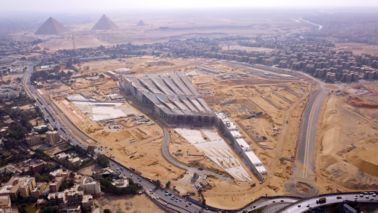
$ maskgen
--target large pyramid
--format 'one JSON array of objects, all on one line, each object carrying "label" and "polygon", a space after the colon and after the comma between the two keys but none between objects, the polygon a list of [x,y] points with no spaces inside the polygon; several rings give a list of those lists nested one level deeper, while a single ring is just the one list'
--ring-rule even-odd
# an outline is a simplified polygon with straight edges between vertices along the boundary
[{"label": "large pyramid", "polygon": [[145,24],[143,20],[140,20],[137,24],[137,26],[145,26]]},{"label": "large pyramid", "polygon": [[116,24],[115,26],[115,23],[109,19],[106,15],[103,15],[99,20],[93,27],[92,30],[111,30],[116,29],[118,28]]},{"label": "large pyramid", "polygon": [[45,21],[35,33],[35,34],[44,35],[53,35],[60,34],[66,31],[66,29],[61,23],[54,19],[54,18],[51,17]]}]

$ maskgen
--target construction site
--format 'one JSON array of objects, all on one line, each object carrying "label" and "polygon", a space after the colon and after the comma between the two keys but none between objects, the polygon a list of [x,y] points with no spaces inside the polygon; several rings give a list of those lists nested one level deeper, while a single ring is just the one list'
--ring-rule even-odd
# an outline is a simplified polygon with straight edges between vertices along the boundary
[{"label": "construction site", "polygon": [[[38,91],[47,98],[79,129],[92,139],[85,142],[94,146],[103,153],[152,180],[170,181],[173,188],[181,194],[189,195],[196,199],[204,197],[209,205],[230,209],[239,208],[259,196],[283,194],[287,193],[285,185],[292,175],[295,163],[296,147],[301,119],[309,94],[318,87],[312,79],[294,72],[273,70],[263,66],[247,66],[238,63],[201,59],[181,59],[144,56],[114,60],[86,62],[77,67],[79,71],[72,77],[70,83],[50,82]],[[332,169],[323,170],[324,165],[329,157],[323,157],[317,164],[318,171],[322,174],[316,181],[320,191],[328,192],[332,181]],[[352,162],[362,162],[351,155]],[[360,147],[352,152],[362,152]],[[321,140],[326,140],[326,136],[320,136]],[[326,150],[322,144],[321,152]],[[372,184],[375,179],[369,179]]]},{"label": "construction site", "polygon": [[120,85],[125,93],[131,95],[146,109],[150,109],[148,113],[152,113],[167,125],[174,126],[184,125],[187,126],[209,126],[214,125],[215,117],[211,110],[195,89],[188,78],[182,74],[174,73],[173,74],[157,75],[150,75],[139,78],[126,75],[121,77]]},{"label": "construction site", "polygon": [[262,163],[242,137],[237,126],[222,113],[214,114],[186,76],[182,74],[174,73],[170,74],[152,75],[137,77],[132,77],[125,75],[121,77],[120,86],[126,94],[130,95],[137,100],[140,107],[147,110],[151,114],[169,126],[176,128],[180,126],[189,127],[196,127],[199,129],[176,129],[176,132],[201,151],[212,161],[222,168],[235,179],[239,181],[250,181],[249,175],[243,168],[238,160],[233,157],[232,152],[233,152],[222,137],[220,137],[216,131],[205,128],[217,127],[220,132],[227,136],[229,143],[236,153],[243,159],[250,170],[256,175],[260,182],[262,183],[267,172]]},{"label": "construction site", "polygon": [[378,163],[375,154],[378,141],[378,128],[376,115],[378,111],[377,98],[378,92],[376,83],[363,82],[350,85],[340,85],[332,87],[332,93],[327,100],[324,109],[317,143],[322,144],[318,147],[317,168],[317,175],[319,180],[324,182],[323,186],[325,191],[331,192],[337,189],[349,190],[358,189],[376,189],[378,186],[378,177],[377,179]]}]

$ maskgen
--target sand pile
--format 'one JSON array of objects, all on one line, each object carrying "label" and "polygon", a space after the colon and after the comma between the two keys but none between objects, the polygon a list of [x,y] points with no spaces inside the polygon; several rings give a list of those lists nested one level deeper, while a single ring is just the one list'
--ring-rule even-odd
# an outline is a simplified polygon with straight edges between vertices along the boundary
[{"label": "sand pile", "polygon": [[364,100],[358,97],[349,97],[347,101],[348,104],[355,107],[367,108],[374,109],[378,109],[378,104],[374,103],[369,102],[371,101]]},{"label": "sand pile", "polygon": [[351,151],[347,156],[348,162],[349,162],[360,169],[361,170],[366,173],[373,176],[378,177],[378,159],[375,154],[376,151],[378,147],[378,142],[373,142],[371,143],[367,143]]},{"label": "sand pile", "polygon": [[378,186],[378,178],[376,177],[371,176],[360,170],[358,168],[351,164],[347,163],[343,161],[339,161],[339,162],[332,164],[325,169],[325,172],[328,177],[329,178],[334,181],[348,188],[369,189],[375,188],[375,190]]}]

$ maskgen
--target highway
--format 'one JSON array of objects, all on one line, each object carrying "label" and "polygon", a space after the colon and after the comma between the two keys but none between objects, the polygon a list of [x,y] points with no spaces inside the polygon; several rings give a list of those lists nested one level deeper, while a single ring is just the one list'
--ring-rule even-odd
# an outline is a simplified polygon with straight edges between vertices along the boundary
[{"label": "highway", "polygon": [[327,93],[326,90],[322,88],[311,94],[306,105],[302,118],[299,135],[297,148],[296,159],[301,164],[295,168],[294,175],[301,178],[308,179],[314,176],[315,168],[316,141],[317,137],[316,137],[319,118],[320,112],[325,98]]},{"label": "highway", "polygon": [[280,204],[285,203],[289,204],[291,203],[295,203],[299,201],[299,198],[292,197],[286,196],[277,196],[279,197],[267,198],[262,198],[258,199],[246,206],[241,210],[238,212],[247,212],[251,211],[265,207],[275,204]]},{"label": "highway", "polygon": [[91,139],[85,134],[76,128],[69,119],[64,116],[58,116],[62,114],[56,110],[56,106],[48,102],[31,84],[30,80],[31,74],[33,70],[33,65],[28,65],[27,70],[24,75],[23,81],[23,86],[27,95],[35,100],[36,100],[36,105],[41,111],[45,118],[51,125],[57,129],[62,138],[68,141],[74,145],[77,145],[85,149],[88,147],[81,142],[87,142]]},{"label": "highway", "polygon": [[[56,128],[62,138],[68,141],[72,145],[77,145],[84,149],[87,149],[87,145],[82,143],[92,139],[79,130],[63,115],[57,110],[55,106],[49,104],[49,103],[31,84],[30,79],[33,69],[33,65],[28,65],[22,81],[26,94],[30,97],[36,100],[36,105],[41,111],[44,117],[52,126]],[[140,184],[143,188],[148,196],[166,210],[172,212],[217,212],[212,210],[206,210],[207,207],[203,208],[199,203],[183,198],[171,190],[167,189],[159,189],[155,190],[155,185],[149,180],[139,175],[113,160],[109,158],[111,168],[124,176],[132,179],[136,183]]]},{"label": "highway", "polygon": [[[356,193],[344,193],[324,195],[302,200],[286,207],[279,212],[284,213],[294,213],[305,212],[314,208],[325,206],[333,204],[340,203],[347,201],[351,202],[370,203],[378,203],[377,192],[365,192],[363,193],[360,192]],[[321,203],[318,202],[320,198],[325,198],[325,202],[324,203],[320,202]]]},{"label": "highway", "polygon": [[[109,158],[110,162],[110,167],[115,171],[123,176],[131,179],[142,186],[146,195],[148,195],[155,203],[168,212],[221,212],[246,212],[261,208],[275,204],[281,203],[289,204],[282,212],[301,212],[308,209],[308,204],[310,207],[323,206],[315,203],[318,198],[313,198],[300,201],[296,198],[285,196],[268,198],[270,197],[257,199],[241,209],[235,210],[224,210],[204,205],[199,202],[192,199],[190,197],[186,198],[181,196],[172,190],[168,189],[157,189],[151,180],[145,178],[117,162]],[[49,103],[31,84],[30,79],[33,69],[33,65],[29,64],[23,78],[22,83],[26,93],[30,97],[36,100],[36,105],[41,111],[44,117],[52,126],[56,128],[62,138],[66,140],[72,145],[77,145],[84,149],[87,148],[87,142],[92,139],[82,132],[64,115],[54,106]],[[327,205],[338,202],[343,202],[344,200],[364,202],[377,202],[377,198],[372,195],[360,197],[360,193],[350,193],[347,195],[341,193],[337,195],[322,195],[327,198]],[[320,107],[322,102],[322,98],[318,99],[314,99],[314,105]],[[168,145],[169,141],[169,135],[167,130],[165,129],[164,137]],[[314,116],[320,111],[314,111]],[[309,121],[315,121],[310,119]]]},{"label": "highway", "polygon": [[[156,189],[155,185],[149,180],[139,175],[135,172],[115,161],[109,158],[110,162],[110,166],[113,170],[122,175],[131,179],[142,186],[146,194],[161,207],[170,212],[235,212],[247,210],[248,211],[268,205],[274,202],[280,202],[276,199],[270,200],[268,197],[265,201],[259,200],[256,204],[253,202],[246,207],[240,210],[224,210],[215,208],[201,204],[201,203],[190,198],[184,198],[173,191],[168,189]],[[93,140],[82,132],[63,115],[61,113],[55,106],[49,104],[49,103],[31,84],[30,79],[33,69],[33,65],[27,65],[28,68],[24,75],[23,82],[24,89],[28,96],[36,100],[36,106],[40,109],[43,114],[45,119],[54,127],[56,128],[62,138],[68,141],[72,145],[77,145],[86,150],[87,145],[83,144],[84,141]],[[170,139],[168,130],[164,128],[164,136],[167,146]]]},{"label": "highway", "polygon": [[122,175],[131,179],[136,183],[140,184],[144,188],[145,192],[149,197],[162,205],[163,208],[176,212],[212,212],[204,209],[200,206],[187,199],[183,198],[174,192],[170,190],[162,189],[156,189],[155,185],[148,180],[134,173],[123,166],[111,160],[110,166],[112,169]]}]

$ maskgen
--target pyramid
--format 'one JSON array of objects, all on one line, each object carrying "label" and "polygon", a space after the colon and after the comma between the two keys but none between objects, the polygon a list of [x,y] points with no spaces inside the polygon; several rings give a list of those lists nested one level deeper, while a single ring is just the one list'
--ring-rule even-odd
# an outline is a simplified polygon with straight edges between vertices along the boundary
[{"label": "pyramid", "polygon": [[137,24],[137,26],[145,26],[145,24],[143,20],[140,20]]},{"label": "pyramid", "polygon": [[35,34],[42,35],[53,35],[60,34],[66,31],[66,29],[61,23],[54,19],[55,18],[50,17],[43,23],[35,33]]},{"label": "pyramid", "polygon": [[119,28],[105,15],[103,15],[99,20],[93,27],[92,30],[111,30]]}]

